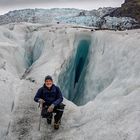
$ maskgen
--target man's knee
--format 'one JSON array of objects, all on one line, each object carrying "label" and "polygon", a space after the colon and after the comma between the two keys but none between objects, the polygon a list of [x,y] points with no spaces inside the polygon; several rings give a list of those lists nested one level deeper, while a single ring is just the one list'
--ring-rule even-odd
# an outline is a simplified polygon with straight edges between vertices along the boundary
[{"label": "man's knee", "polygon": [[60,104],[54,108],[54,112],[63,112],[65,107],[65,104],[62,103]]},{"label": "man's knee", "polygon": [[43,108],[41,112],[42,119],[43,118],[51,118],[52,116],[52,112],[48,112],[48,106],[47,106],[43,107]]},{"label": "man's knee", "polygon": [[66,105],[62,103],[61,102],[58,106],[58,109],[64,109]]}]

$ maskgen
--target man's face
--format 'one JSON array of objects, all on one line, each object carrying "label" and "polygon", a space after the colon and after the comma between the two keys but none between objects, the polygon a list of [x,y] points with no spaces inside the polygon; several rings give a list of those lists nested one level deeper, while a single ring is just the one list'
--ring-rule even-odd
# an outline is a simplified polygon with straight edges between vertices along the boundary
[{"label": "man's face", "polygon": [[48,80],[45,81],[45,83],[46,87],[51,88],[51,87],[53,83],[53,81],[48,79]]}]

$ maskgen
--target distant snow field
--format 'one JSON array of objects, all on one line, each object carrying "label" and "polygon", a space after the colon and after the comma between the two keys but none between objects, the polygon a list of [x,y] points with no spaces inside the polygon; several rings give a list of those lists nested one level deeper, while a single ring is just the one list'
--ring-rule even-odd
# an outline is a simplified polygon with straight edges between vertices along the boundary
[{"label": "distant snow field", "polygon": [[[140,30],[121,31],[97,31],[81,26],[61,24],[44,24],[22,23],[10,23],[12,24],[1,25],[0,28],[0,109],[0,138],[3,140],[46,140],[50,139],[55,140],[135,140],[140,140],[140,60]],[[41,128],[40,132],[38,130],[40,111],[33,99],[38,88],[43,85],[44,77],[49,74],[53,76],[55,83],[60,86],[61,89],[65,98],[64,102],[66,106],[60,129],[54,132],[53,127],[46,126],[46,121],[42,119]]]}]

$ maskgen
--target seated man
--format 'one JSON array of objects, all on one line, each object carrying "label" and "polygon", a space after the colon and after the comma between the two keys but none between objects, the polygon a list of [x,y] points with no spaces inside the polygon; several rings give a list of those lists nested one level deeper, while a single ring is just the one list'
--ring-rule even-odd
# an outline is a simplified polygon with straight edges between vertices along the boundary
[{"label": "seated man", "polygon": [[36,94],[34,98],[34,101],[38,102],[43,105],[43,107],[41,113],[41,114],[43,118],[47,118],[48,125],[49,124],[51,124],[53,114],[52,114],[53,112],[57,114],[54,117],[54,129],[59,129],[59,125],[61,120],[62,114],[63,116],[64,107],[65,105],[61,102],[63,101],[63,97],[61,92],[59,88],[60,87],[58,87],[53,84],[53,80],[51,76],[50,77],[49,75],[45,77],[45,82],[43,86],[44,87],[39,88],[39,89]]}]

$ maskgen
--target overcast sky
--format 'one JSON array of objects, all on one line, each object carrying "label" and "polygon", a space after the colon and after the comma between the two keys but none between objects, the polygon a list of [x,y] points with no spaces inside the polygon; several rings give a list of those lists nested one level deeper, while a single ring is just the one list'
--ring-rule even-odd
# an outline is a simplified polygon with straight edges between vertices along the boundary
[{"label": "overcast sky", "polygon": [[100,7],[117,7],[121,6],[121,4],[125,1],[123,0],[0,0],[0,15],[12,10],[18,9],[31,8],[62,8],[70,8],[87,9],[96,9]]}]

